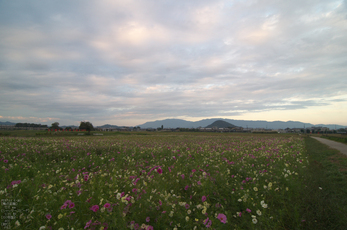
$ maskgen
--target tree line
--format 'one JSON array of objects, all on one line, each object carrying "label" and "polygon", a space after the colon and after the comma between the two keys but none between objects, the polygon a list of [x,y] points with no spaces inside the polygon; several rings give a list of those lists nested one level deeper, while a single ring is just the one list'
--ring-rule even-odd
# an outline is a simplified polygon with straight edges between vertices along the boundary
[{"label": "tree line", "polygon": [[[94,130],[94,128],[91,122],[87,121],[81,121],[80,124],[79,129],[88,131],[89,132]],[[51,127],[48,128],[50,129],[62,130],[64,128],[59,127],[59,122],[56,122],[52,123]],[[66,127],[65,130],[73,129],[71,127]]]},{"label": "tree line", "polygon": [[46,125],[37,124],[33,123],[17,123],[16,122],[15,127],[28,127],[43,128],[48,128],[48,126]]}]

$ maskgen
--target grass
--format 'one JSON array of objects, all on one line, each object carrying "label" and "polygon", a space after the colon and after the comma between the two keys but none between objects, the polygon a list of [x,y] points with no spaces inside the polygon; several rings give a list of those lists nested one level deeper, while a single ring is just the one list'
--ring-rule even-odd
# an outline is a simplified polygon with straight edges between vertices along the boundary
[{"label": "grass", "polygon": [[305,228],[310,229],[347,229],[347,176],[346,172],[347,166],[347,157],[340,153],[336,150],[332,149],[312,138],[307,137],[305,140],[308,157],[310,164],[308,168],[307,174],[304,180],[305,185],[302,191],[303,215],[305,219]]},{"label": "grass", "polygon": [[335,141],[342,143],[347,144],[347,136],[345,135],[341,135],[335,134],[337,135],[324,135],[320,136],[320,137]]}]

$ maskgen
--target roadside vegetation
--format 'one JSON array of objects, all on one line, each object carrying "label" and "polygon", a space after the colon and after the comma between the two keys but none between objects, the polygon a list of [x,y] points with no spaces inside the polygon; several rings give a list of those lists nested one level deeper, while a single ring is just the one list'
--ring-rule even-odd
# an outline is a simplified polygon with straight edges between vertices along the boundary
[{"label": "roadside vegetation", "polygon": [[347,229],[347,157],[336,150],[332,149],[312,138],[307,137],[305,140],[308,158],[310,164],[304,182],[304,189],[302,194],[303,198],[304,209],[305,223],[308,229]]},{"label": "roadside vegetation", "polygon": [[343,143],[347,144],[347,135],[344,135],[337,134],[333,135],[324,135],[320,136],[320,137],[335,141],[342,143]]}]

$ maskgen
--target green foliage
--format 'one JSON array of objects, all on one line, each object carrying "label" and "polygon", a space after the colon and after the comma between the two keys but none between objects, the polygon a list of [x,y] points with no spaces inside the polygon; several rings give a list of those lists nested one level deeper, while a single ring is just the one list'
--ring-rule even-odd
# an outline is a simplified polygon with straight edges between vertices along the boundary
[{"label": "green foliage", "polygon": [[91,123],[88,121],[81,121],[80,124],[79,129],[83,129],[88,131],[89,132],[94,130],[94,128],[92,124],[93,123]]},{"label": "green foliage", "polygon": [[58,122],[54,122],[54,124],[53,122],[50,128],[51,129],[62,129],[59,127],[59,123]]},{"label": "green foliage", "polygon": [[36,127],[41,128],[46,128],[49,126],[45,125],[30,123],[17,123],[16,122],[15,127],[33,127],[38,128]]}]

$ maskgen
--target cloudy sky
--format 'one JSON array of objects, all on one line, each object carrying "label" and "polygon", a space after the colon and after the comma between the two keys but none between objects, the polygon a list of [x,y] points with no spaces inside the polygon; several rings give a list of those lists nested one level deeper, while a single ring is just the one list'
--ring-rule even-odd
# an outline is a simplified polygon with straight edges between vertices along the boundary
[{"label": "cloudy sky", "polygon": [[13,0],[0,2],[0,121],[27,122],[50,124],[56,121],[63,125],[78,125],[79,121],[87,120],[96,125],[110,124],[130,126],[167,118],[178,118],[193,121],[213,117],[248,120],[286,121],[290,120],[303,122],[347,125],[347,1],[335,0],[294,0],[288,1],[266,0],[126,0],[66,1]]}]

